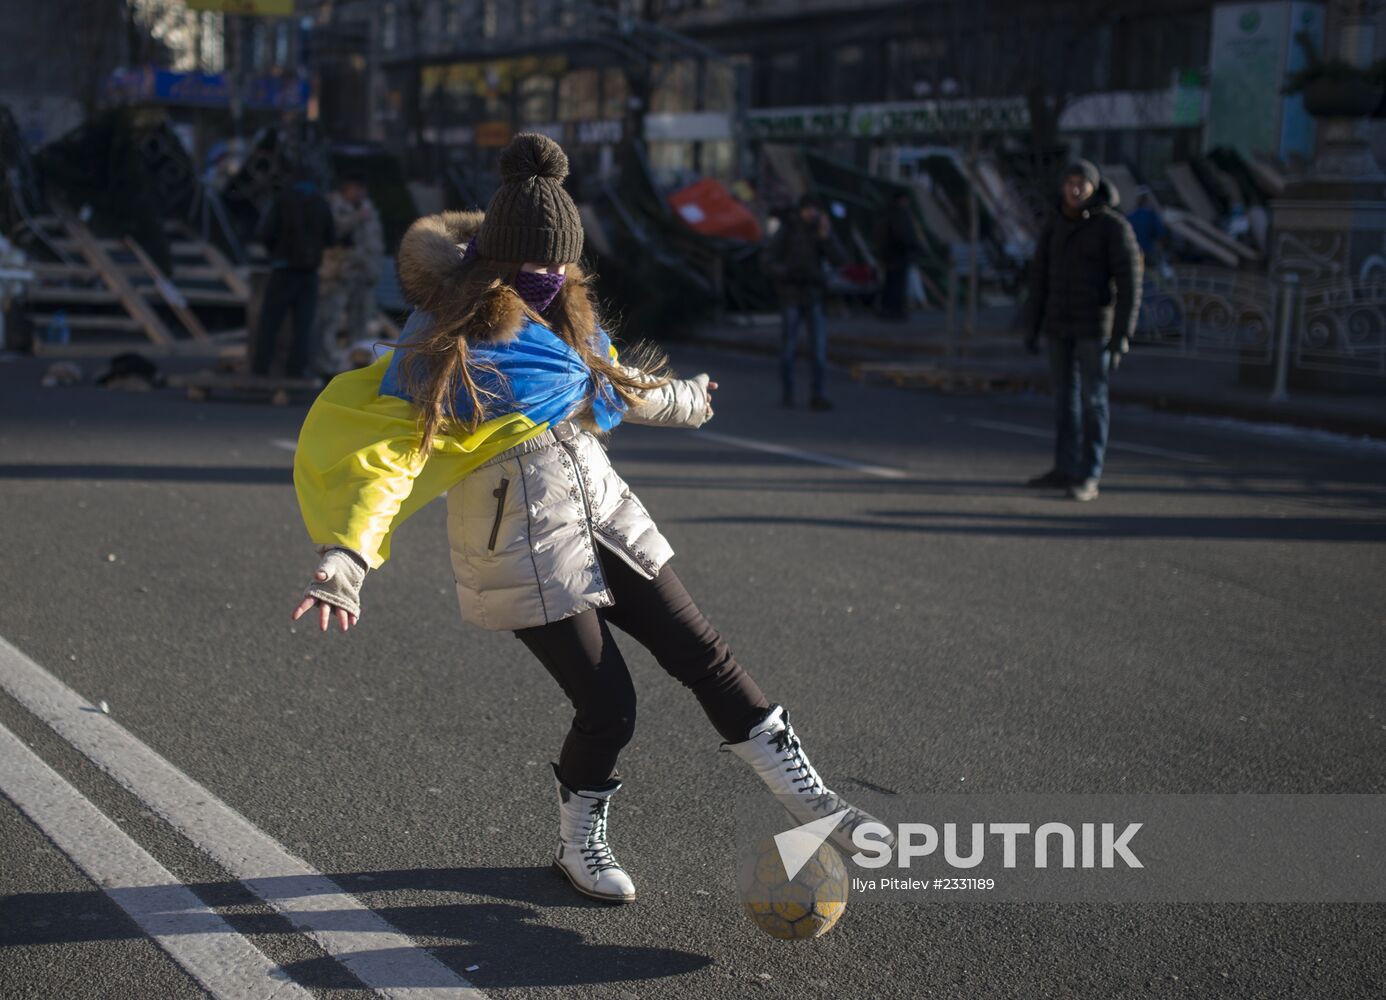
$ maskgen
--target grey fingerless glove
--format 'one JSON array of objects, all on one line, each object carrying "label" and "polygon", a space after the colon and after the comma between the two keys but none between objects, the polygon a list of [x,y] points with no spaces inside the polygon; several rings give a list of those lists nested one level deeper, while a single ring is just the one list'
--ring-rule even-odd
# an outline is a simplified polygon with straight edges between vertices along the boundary
[{"label": "grey fingerless glove", "polygon": [[[359,595],[368,567],[364,559],[352,550],[341,547],[320,549],[322,557],[313,579],[303,593],[303,597],[311,597],[345,610],[359,619],[361,609]],[[317,570],[326,574],[325,580],[316,580]]]}]

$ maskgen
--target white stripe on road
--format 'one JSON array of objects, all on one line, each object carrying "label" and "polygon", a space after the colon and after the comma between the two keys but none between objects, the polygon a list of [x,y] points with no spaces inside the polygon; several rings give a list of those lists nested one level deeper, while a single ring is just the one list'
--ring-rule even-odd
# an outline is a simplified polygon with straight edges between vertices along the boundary
[{"label": "white stripe on road", "polygon": [[[781,445],[703,430],[698,435],[747,449],[766,452],[804,461],[849,469],[884,478],[898,479],[907,477],[909,473],[899,469],[857,462],[829,455],[805,451]],[[270,443],[274,446],[291,452],[296,451],[296,442],[288,439],[271,439]]]},{"label": "white stripe on road", "polygon": [[697,436],[744,448],[783,456],[803,461],[854,470],[882,478],[897,479],[906,478],[909,474],[904,470],[876,465],[862,463],[829,455],[801,450],[778,444],[739,437],[700,429]]},{"label": "white stripe on road", "polygon": [[[1109,450],[1116,450],[1149,455],[1179,461],[1202,463],[1213,461],[1207,456],[1124,442],[1112,442],[1107,445]],[[1019,434],[1052,441],[1053,432],[1039,429],[1024,425],[989,420],[971,419],[967,422],[975,427]]]},{"label": "white stripe on road", "polygon": [[166,953],[214,997],[238,1000],[269,998],[311,998],[312,993],[297,984],[171,874],[4,726],[0,726],[0,790],[80,869],[145,931]]},{"label": "white stripe on road", "polygon": [[289,921],[370,988],[387,997],[414,1000],[484,1000],[484,995],[335,883],[284,848],[8,642],[0,636],[0,684],[23,705]]}]

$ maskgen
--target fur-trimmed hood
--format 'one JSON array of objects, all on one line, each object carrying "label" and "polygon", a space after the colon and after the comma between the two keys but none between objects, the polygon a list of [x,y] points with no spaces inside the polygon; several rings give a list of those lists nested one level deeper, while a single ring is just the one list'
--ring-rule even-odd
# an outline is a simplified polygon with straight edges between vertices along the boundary
[{"label": "fur-trimmed hood", "polygon": [[[529,316],[521,296],[507,284],[498,285],[470,300],[464,293],[462,279],[465,246],[477,234],[485,213],[450,211],[417,219],[402,237],[397,257],[399,283],[405,300],[412,306],[432,314],[438,322],[452,322],[470,314],[465,333],[469,340],[499,340],[515,336]],[[562,288],[543,316],[555,328],[562,326],[581,338],[591,335],[597,322],[588,294],[586,276],[577,264],[568,264]]]}]

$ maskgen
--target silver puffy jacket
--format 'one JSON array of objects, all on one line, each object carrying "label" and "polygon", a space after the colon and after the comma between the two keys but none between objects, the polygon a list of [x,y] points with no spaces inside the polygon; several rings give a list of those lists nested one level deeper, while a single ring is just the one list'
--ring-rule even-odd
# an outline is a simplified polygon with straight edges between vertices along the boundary
[{"label": "silver puffy jacket", "polygon": [[[552,622],[615,603],[597,557],[597,545],[615,554],[646,578],[653,578],[674,552],[643,505],[611,465],[601,440],[572,422],[565,422],[481,465],[448,492],[448,531],[461,614],[466,622],[491,630],[515,630]],[[647,390],[645,400],[628,411],[624,422],[691,428],[699,427],[707,418],[706,374]]]}]

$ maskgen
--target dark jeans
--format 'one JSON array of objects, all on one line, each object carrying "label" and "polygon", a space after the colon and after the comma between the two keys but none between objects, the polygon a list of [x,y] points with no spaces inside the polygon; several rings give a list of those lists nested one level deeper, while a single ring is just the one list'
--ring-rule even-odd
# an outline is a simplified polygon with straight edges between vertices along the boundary
[{"label": "dark jeans", "polygon": [[615,600],[614,606],[590,611],[555,622],[514,632],[559,684],[577,711],[557,762],[560,779],[571,788],[598,788],[612,780],[619,753],[633,736],[637,701],[630,674],[608,626],[614,625],[648,648],[662,668],[693,692],[716,729],[728,743],[747,740],[749,729],[764,717],[769,705],[756,683],[740,668],[723,639],[703,616],[667,562],[654,580],[646,580],[618,557],[598,546],[602,568]]},{"label": "dark jeans", "polygon": [[822,299],[816,299],[803,303],[790,303],[782,307],[781,373],[783,392],[786,398],[792,398],[794,391],[794,373],[800,323],[804,322],[808,326],[810,338],[812,383],[812,398],[823,398],[826,372],[827,346],[826,326]]},{"label": "dark jeans", "polygon": [[311,349],[318,298],[318,275],[316,271],[276,268],[271,273],[266,288],[256,335],[256,348],[253,357],[253,372],[260,375],[268,374],[276,353],[279,331],[286,315],[292,310],[292,340],[286,364],[286,374],[296,377],[305,375]]},{"label": "dark jeans", "polygon": [[1056,405],[1055,469],[1075,481],[1100,478],[1110,423],[1108,395],[1109,358],[1102,341],[1095,338],[1049,337],[1048,346]]}]

